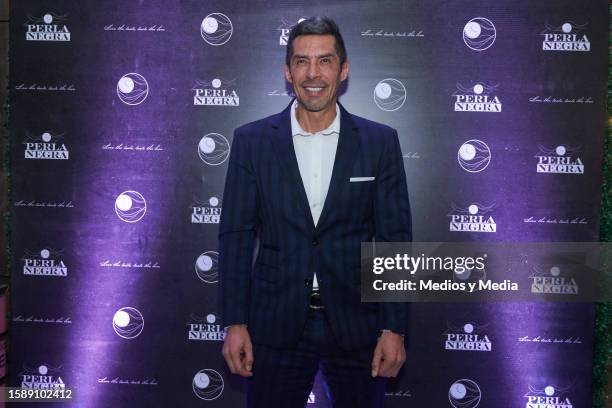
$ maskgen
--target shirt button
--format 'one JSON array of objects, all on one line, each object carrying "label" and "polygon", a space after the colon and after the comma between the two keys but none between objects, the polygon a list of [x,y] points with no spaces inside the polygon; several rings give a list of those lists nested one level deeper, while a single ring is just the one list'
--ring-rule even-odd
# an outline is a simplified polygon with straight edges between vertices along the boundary
[{"label": "shirt button", "polygon": [[314,178],[317,178],[318,176],[317,172],[316,174],[315,172],[313,175]]}]

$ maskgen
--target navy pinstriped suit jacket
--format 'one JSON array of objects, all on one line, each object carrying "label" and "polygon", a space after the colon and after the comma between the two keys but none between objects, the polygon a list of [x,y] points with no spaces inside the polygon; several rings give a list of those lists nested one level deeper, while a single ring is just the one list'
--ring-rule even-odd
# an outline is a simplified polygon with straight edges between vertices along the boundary
[{"label": "navy pinstriped suit jacket", "polygon": [[[360,303],[360,242],[365,241],[411,241],[411,218],[405,172],[397,132],[392,128],[350,114],[340,105],[341,127],[330,186],[319,221],[315,228],[300,174],[293,145],[290,118],[291,103],[285,110],[278,114],[245,125],[235,130],[228,167],[219,236],[220,298],[224,325],[247,324],[253,342],[278,347],[290,347],[298,342],[308,313],[313,274],[316,270],[326,315],[338,344],[345,349],[354,349],[375,343],[381,328],[407,334],[409,307],[404,303]],[[373,181],[349,182],[351,177],[375,177]],[[253,257],[255,243],[259,241],[259,250],[254,264]]]}]

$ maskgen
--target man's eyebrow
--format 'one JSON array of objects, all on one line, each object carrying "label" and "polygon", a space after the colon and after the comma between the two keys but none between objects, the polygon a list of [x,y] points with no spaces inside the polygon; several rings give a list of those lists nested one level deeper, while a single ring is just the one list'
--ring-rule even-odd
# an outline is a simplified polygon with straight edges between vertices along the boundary
[{"label": "man's eyebrow", "polygon": [[328,54],[316,55],[311,56],[300,54],[294,54],[292,58],[292,59],[301,58],[305,58],[307,59],[312,57],[313,58],[325,58],[334,57],[335,55],[336,54],[329,53]]}]

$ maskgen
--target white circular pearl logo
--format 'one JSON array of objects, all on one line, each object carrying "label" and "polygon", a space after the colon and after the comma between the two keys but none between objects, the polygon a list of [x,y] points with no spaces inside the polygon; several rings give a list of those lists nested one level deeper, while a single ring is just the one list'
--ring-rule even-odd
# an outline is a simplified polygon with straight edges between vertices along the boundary
[{"label": "white circular pearl logo", "polygon": [[113,317],[113,329],[117,335],[125,339],[132,339],[138,336],[143,331],[144,325],[144,319],[141,313],[137,309],[130,307],[125,307],[116,311]]},{"label": "white circular pearl logo", "polygon": [[225,14],[219,13],[212,13],[205,17],[201,23],[200,30],[201,35],[205,42],[211,45],[218,46],[225,44],[230,40],[233,32],[233,26],[231,21]]},{"label": "white circular pearl logo", "polygon": [[53,22],[53,18],[51,14],[46,14],[43,16],[43,20],[45,24],[51,24]]},{"label": "white circular pearl logo", "polygon": [[476,17],[465,24],[463,31],[463,39],[465,44],[471,49],[477,51],[483,51],[491,47],[495,41],[496,37],[496,30],[494,24],[486,18],[482,17]]},{"label": "white circular pearl logo", "polygon": [[201,254],[197,259],[195,265],[195,271],[198,278],[202,281],[206,283],[217,283],[218,279],[218,272],[217,268],[218,262],[218,252],[212,251],[208,251]]},{"label": "white circular pearl logo", "polygon": [[569,34],[572,30],[572,25],[569,23],[564,23],[562,26],[562,31],[567,34],[568,32]]},{"label": "white circular pearl logo", "polygon": [[471,270],[466,267],[461,270],[457,268],[453,271],[456,278],[462,281],[465,281],[470,278],[471,274]]},{"label": "white circular pearl logo", "polygon": [[48,374],[48,367],[44,365],[42,365],[38,367],[38,371],[40,375],[44,375],[43,376]]},{"label": "white circular pearl logo", "polygon": [[450,394],[451,394],[453,398],[460,399],[464,398],[467,392],[466,388],[463,384],[459,383],[456,383],[451,386],[450,390]]},{"label": "white circular pearl logo", "polygon": [[145,198],[137,191],[128,190],[123,192],[116,197],[115,204],[115,211],[118,217],[124,222],[133,223],[142,219],[146,213],[147,207]]},{"label": "white circular pearl logo", "polygon": [[203,162],[209,165],[213,165],[214,166],[222,164],[229,157],[230,151],[230,146],[228,140],[222,135],[218,133],[210,133],[203,136],[198,143],[198,155]]},{"label": "white circular pearl logo", "polygon": [[51,138],[51,134],[48,132],[46,132],[41,135],[41,140],[42,138],[43,142],[50,142],[52,137]]},{"label": "white circular pearl logo", "polygon": [[566,154],[567,151],[565,146],[561,145],[560,145],[555,148],[555,152],[558,156],[562,156]]},{"label": "white circular pearl logo", "polygon": [[405,102],[407,93],[403,84],[399,80],[392,78],[388,78],[381,81],[375,86],[373,95],[375,103],[382,111],[395,111],[401,108]]},{"label": "white circular pearl logo", "polygon": [[203,400],[209,401],[214,400],[222,394],[224,387],[224,382],[222,376],[216,371],[212,369],[204,369],[197,372],[194,376],[192,382],[192,389],[197,397]]},{"label": "white circular pearl logo", "polygon": [[468,210],[469,214],[474,215],[476,215],[478,213],[479,209],[477,205],[475,204],[471,204],[468,208]]},{"label": "white circular pearl logo", "polygon": [[473,408],[477,407],[481,399],[481,392],[479,387],[474,381],[467,379],[461,379],[453,383],[449,389],[448,398],[452,407],[457,408]]},{"label": "white circular pearl logo", "polygon": [[467,141],[461,145],[458,151],[457,158],[459,165],[466,171],[474,173],[480,172],[487,168],[491,159],[491,152],[487,144],[480,140],[473,139]]},{"label": "white circular pearl logo", "polygon": [[40,255],[42,259],[48,259],[50,255],[50,251],[47,249],[43,249],[42,251],[41,249]]},{"label": "white circular pearl logo", "polygon": [[116,91],[119,98],[122,102],[128,105],[139,105],[147,98],[149,90],[148,82],[146,80],[143,76],[137,73],[128,73],[121,77],[118,82]]},{"label": "white circular pearl logo", "polygon": [[471,334],[473,332],[474,328],[475,327],[471,324],[469,323],[464,325],[464,332],[468,334]]},{"label": "white circular pearl logo", "polygon": [[213,17],[207,17],[203,20],[202,24],[202,28],[205,33],[210,34],[214,34],[218,29],[218,24],[217,20]]}]

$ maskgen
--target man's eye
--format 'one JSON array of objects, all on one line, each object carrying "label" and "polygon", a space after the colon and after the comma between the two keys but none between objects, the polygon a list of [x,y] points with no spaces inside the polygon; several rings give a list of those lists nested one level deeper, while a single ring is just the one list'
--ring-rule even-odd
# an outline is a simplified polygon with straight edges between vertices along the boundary
[{"label": "man's eye", "polygon": [[297,62],[297,64],[302,64],[306,63],[306,60],[304,59],[298,59]]},{"label": "man's eye", "polygon": [[321,62],[325,64],[327,64],[331,62],[331,59],[327,58],[323,58],[322,60],[321,58]]}]

